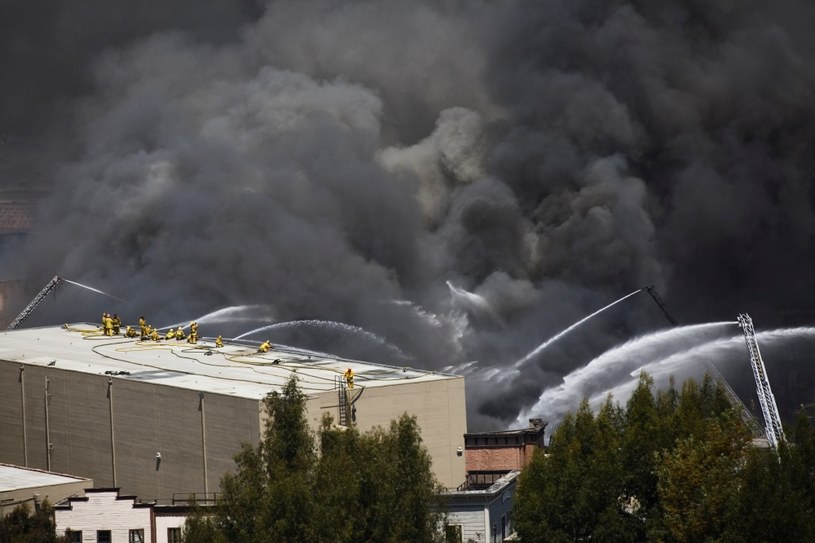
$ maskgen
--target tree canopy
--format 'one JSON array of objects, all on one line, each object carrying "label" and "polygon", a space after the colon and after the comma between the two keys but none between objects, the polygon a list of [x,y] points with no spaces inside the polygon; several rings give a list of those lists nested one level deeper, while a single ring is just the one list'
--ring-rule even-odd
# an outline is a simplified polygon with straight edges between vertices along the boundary
[{"label": "tree canopy", "polygon": [[257,446],[245,444],[235,458],[237,469],[221,478],[222,495],[212,516],[192,515],[185,528],[186,543],[223,542],[356,542],[361,541],[435,543],[441,540],[440,526],[443,520],[438,501],[440,487],[432,474],[430,457],[423,444],[415,418],[405,415],[393,421],[388,429],[378,428],[362,434],[355,428],[337,428],[327,416],[316,435],[309,429],[306,418],[306,397],[293,377],[281,391],[268,395],[264,402],[268,417],[262,438]]},{"label": "tree canopy", "polygon": [[791,441],[776,450],[751,446],[750,430],[728,400],[723,388],[709,375],[700,384],[690,379],[678,391],[672,382],[668,389],[654,392],[652,380],[644,374],[625,407],[607,400],[595,415],[585,400],[575,413],[567,415],[554,434],[547,454],[537,454],[520,476],[515,508],[516,529],[523,543],[580,541],[629,542],[638,541],[683,542],[812,541],[815,531],[815,433],[803,413],[790,435]]},{"label": "tree canopy", "polygon": [[26,502],[14,508],[11,513],[5,516],[0,515],[0,543],[62,543],[68,541],[66,537],[56,536],[55,525],[53,518],[53,508],[46,499],[41,505],[33,510]]}]

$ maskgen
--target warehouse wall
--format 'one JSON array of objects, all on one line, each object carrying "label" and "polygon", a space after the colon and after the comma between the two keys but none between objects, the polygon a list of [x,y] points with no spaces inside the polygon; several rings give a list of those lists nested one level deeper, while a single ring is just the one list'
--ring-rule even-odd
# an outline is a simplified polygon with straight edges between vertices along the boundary
[{"label": "warehouse wall", "polygon": [[[161,385],[162,373],[156,373],[154,381],[143,382],[32,365],[24,369],[28,465],[43,469],[47,467],[45,428],[44,382],[49,379],[49,415],[52,449],[51,470],[92,478],[98,487],[119,486],[124,494],[133,494],[142,499],[171,498],[173,493],[204,492],[204,455],[202,442],[201,399],[198,392]],[[235,466],[232,458],[243,441],[256,443],[259,437],[258,401],[214,394],[205,394],[203,402],[206,427],[206,449],[209,492],[217,491],[221,475]],[[0,361],[0,408],[4,414],[0,419],[0,461],[23,465],[23,440],[21,407],[20,363]],[[112,382],[114,433],[117,478],[114,485],[110,429],[109,378]]]},{"label": "warehouse wall", "polygon": [[[377,426],[387,428],[392,420],[397,418],[406,412],[417,417],[423,441],[433,461],[433,469],[440,482],[447,488],[454,488],[464,482],[466,478],[464,456],[458,454],[457,448],[464,448],[463,434],[467,431],[464,383],[463,377],[431,381],[395,381],[392,385],[377,387],[359,386],[353,389],[354,396],[361,392],[356,404],[356,425],[362,432]],[[321,411],[316,417],[313,410],[309,412],[312,424],[321,418],[323,412],[328,412],[337,420],[337,391],[321,394]]]}]

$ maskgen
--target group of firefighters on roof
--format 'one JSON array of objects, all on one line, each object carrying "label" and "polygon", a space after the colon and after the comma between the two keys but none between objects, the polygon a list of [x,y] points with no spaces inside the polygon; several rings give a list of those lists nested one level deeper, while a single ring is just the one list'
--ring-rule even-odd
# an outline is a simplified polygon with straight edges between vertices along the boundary
[{"label": "group of firefighters on roof", "polygon": [[[162,337],[159,333],[157,329],[148,324],[144,316],[139,317],[139,333],[130,325],[126,326],[124,336],[130,338],[140,337],[141,340],[149,340],[158,341],[164,339],[170,340],[171,339],[182,340],[187,339],[187,342],[193,344],[197,343],[199,338],[197,322],[193,321],[189,324],[190,330],[189,336],[185,335],[184,327],[180,326],[176,329],[170,328],[166,335]],[[108,313],[103,313],[102,318],[102,325],[103,331],[105,336],[119,336],[122,323],[117,313],[112,316]],[[223,340],[221,335],[218,335],[215,341],[215,347],[223,347]]]},{"label": "group of firefighters on roof", "polygon": [[[157,329],[148,324],[144,316],[139,317],[139,333],[128,324],[124,333],[124,337],[133,338],[139,336],[142,341],[147,340],[159,341],[163,339],[169,340],[173,339],[180,341],[186,338],[188,343],[196,344],[198,340],[198,322],[192,321],[189,326],[190,330],[189,336],[185,335],[184,327],[180,326],[175,330],[171,327],[164,337],[160,336]],[[104,335],[109,336],[119,336],[122,322],[117,313],[112,316],[108,313],[103,313],[101,321]],[[349,388],[354,388],[354,371],[349,367],[343,374]],[[258,348],[258,352],[267,353],[272,347],[271,341],[265,340]],[[215,341],[215,348],[223,347],[224,343],[221,335],[218,335]]]}]

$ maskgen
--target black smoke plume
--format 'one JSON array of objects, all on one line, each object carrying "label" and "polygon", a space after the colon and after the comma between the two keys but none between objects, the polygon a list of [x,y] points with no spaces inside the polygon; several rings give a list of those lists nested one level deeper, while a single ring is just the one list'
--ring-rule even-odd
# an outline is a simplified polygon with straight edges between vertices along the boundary
[{"label": "black smoke plume", "polygon": [[[513,379],[499,379],[507,366],[568,325],[630,291],[653,283],[682,322],[723,321],[744,310],[765,326],[812,322],[814,273],[815,69],[815,7],[806,2],[548,0],[534,3],[466,1],[233,1],[124,3],[13,2],[0,20],[0,122],[1,188],[35,187],[49,192],[42,203],[38,229],[28,239],[24,275],[46,281],[56,272],[128,299],[126,320],[146,312],[154,322],[174,322],[238,304],[267,304],[278,321],[308,318],[336,321],[364,328],[387,340],[422,367],[494,369],[495,379],[474,380],[468,392],[470,429],[504,426],[565,375],[621,339],[663,325],[660,314],[644,296],[619,305],[550,349]],[[61,301],[37,316],[44,321],[92,320],[108,303],[65,289]]]}]

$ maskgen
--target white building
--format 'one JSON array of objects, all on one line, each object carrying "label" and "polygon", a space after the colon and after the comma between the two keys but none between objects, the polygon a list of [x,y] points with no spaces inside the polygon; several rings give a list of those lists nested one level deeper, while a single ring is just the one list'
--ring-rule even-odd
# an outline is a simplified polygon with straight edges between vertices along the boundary
[{"label": "white building", "polygon": [[86,497],[72,497],[55,507],[55,517],[56,531],[58,535],[67,535],[72,543],[180,543],[184,523],[191,510],[190,505],[161,505],[139,502],[135,496],[120,496],[118,489],[95,488],[86,490]]},{"label": "white building", "polygon": [[511,471],[492,480],[472,480],[463,488],[445,494],[449,514],[447,539],[448,543],[501,543],[514,532],[512,518],[513,500],[519,471]]},{"label": "white building", "polygon": [[[446,488],[456,488],[465,478],[464,457],[455,453],[464,446],[466,423],[464,377],[332,357],[279,346],[261,354],[253,344],[230,344],[217,350],[211,340],[194,345],[175,340],[155,342],[102,335],[95,324],[75,324],[0,332],[0,437],[0,460],[89,477],[100,487],[117,488],[146,500],[167,499],[175,493],[216,493],[222,474],[234,468],[233,456],[244,442],[257,444],[264,425],[263,397],[282,387],[294,374],[307,397],[308,422],[317,430],[324,413],[348,424],[352,418],[361,431],[384,425],[406,412],[416,416],[436,475]],[[346,391],[342,373],[353,368],[355,388]]]}]

